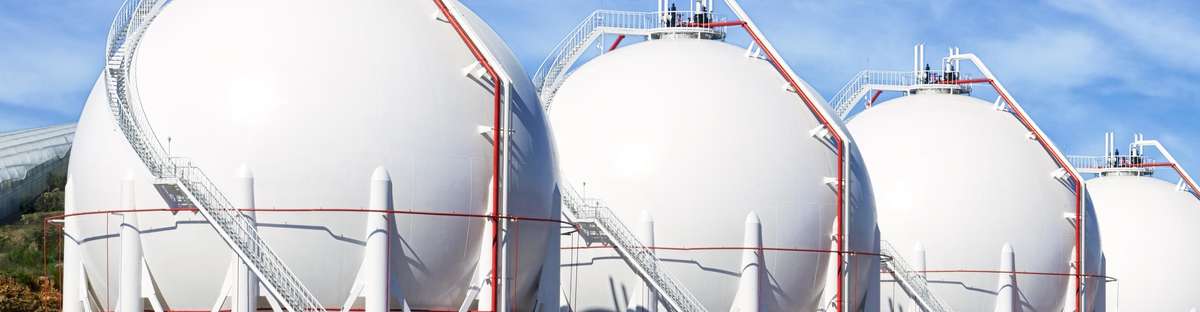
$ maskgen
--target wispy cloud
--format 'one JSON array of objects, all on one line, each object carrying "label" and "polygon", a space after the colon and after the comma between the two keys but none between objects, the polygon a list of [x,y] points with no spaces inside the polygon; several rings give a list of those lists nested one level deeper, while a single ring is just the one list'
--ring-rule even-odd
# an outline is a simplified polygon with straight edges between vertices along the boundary
[{"label": "wispy cloud", "polygon": [[102,66],[104,37],[111,15],[121,3],[114,0],[98,1],[41,0],[37,1],[0,1],[0,43],[0,86],[0,112],[8,116],[3,122],[14,124],[46,124],[72,121],[77,117],[85,99]]},{"label": "wispy cloud", "polygon": [[1149,1],[1125,2],[1088,0],[1050,1],[1055,8],[1091,19],[1116,35],[1108,44],[1112,46],[1131,46],[1153,58],[1148,63],[1161,64],[1194,72],[1200,72],[1200,46],[1200,22],[1196,18],[1195,13],[1200,11],[1200,4],[1186,1],[1175,1],[1171,2]]}]

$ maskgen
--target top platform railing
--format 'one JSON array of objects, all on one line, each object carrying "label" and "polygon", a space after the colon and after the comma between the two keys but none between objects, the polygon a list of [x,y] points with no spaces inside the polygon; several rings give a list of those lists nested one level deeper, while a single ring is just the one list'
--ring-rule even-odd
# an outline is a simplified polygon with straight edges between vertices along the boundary
[{"label": "top platform railing", "polygon": [[1158,164],[1157,160],[1150,157],[1144,156],[1118,155],[1120,156],[1088,156],[1070,155],[1066,157],[1070,163],[1079,170],[1090,173],[1097,173],[1100,171],[1114,171],[1125,170],[1148,171],[1151,164]]},{"label": "top platform railing", "polygon": [[645,12],[597,10],[582,21],[558,43],[533,75],[533,81],[543,105],[548,108],[567,73],[576,62],[586,51],[588,47],[602,35],[606,34],[649,37],[655,32],[678,31],[690,31],[724,34],[708,25],[725,21],[725,17],[709,12],[701,13],[685,11]]},{"label": "top platform railing", "polygon": [[968,81],[975,79],[959,72],[950,72],[934,70],[921,71],[917,72],[911,71],[890,71],[864,70],[855,75],[847,84],[834,95],[829,102],[834,108],[839,117],[844,120],[859,102],[866,98],[871,91],[886,91],[909,92],[918,89],[920,85],[939,86],[954,86],[958,88],[966,88],[966,86],[958,86],[960,81]]}]

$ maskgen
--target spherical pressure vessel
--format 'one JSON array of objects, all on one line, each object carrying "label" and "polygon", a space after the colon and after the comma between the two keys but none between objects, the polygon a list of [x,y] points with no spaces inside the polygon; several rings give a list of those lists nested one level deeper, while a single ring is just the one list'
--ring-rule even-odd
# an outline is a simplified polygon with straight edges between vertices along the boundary
[{"label": "spherical pressure vessel", "polygon": [[1200,307],[1200,303],[1193,294],[1200,293],[1200,285],[1195,281],[1200,275],[1200,268],[1194,264],[1197,254],[1194,241],[1200,234],[1200,227],[1195,226],[1196,220],[1200,220],[1200,201],[1189,192],[1181,191],[1174,184],[1148,176],[1107,175],[1089,180],[1087,184],[1094,200],[1104,243],[1104,273],[1116,280],[1105,288],[1105,302],[1109,311],[1143,310],[1148,311],[1186,311]]},{"label": "spherical pressure vessel", "polygon": [[[349,211],[368,207],[373,169],[381,167],[390,173],[392,211],[388,249],[388,289],[393,309],[403,304],[415,310],[457,310],[475,281],[477,262],[492,240],[482,217],[491,207],[493,99],[492,86],[470,50],[433,1],[297,1],[177,0],[166,4],[147,29],[137,51],[132,77],[145,119],[171,156],[181,156],[203,171],[228,199],[242,197],[236,174],[242,164],[253,170],[257,227],[267,244],[324,306],[339,308],[351,294],[365,257],[367,218],[365,213]],[[200,214],[189,211],[138,212],[142,250],[154,288],[171,310],[207,310],[220,298],[228,267],[237,264],[232,252]],[[102,81],[95,84],[80,121],[70,169],[77,205],[67,213],[169,208],[152,176],[117,126]],[[555,162],[549,130],[531,83],[508,48],[484,22],[455,0],[444,1],[463,14],[459,21],[478,33],[479,48],[499,59],[491,65],[506,70],[512,78],[511,159],[506,187],[509,215],[553,219],[559,218]],[[122,218],[102,213],[69,218],[90,286],[103,309],[115,310],[121,243],[116,236]],[[509,285],[517,310],[532,310],[543,260],[557,240],[558,223],[527,221],[513,226]],[[135,207],[121,207],[118,189],[126,172],[135,174]],[[444,215],[410,214],[405,212],[430,212]],[[350,303],[361,308],[362,298]]]},{"label": "spherical pressure vessel", "polygon": [[[583,64],[565,80],[549,113],[556,135],[563,176],[582,196],[603,201],[628,228],[642,228],[641,241],[652,243],[662,269],[677,280],[709,310],[762,311],[806,311],[828,306],[836,287],[828,270],[831,264],[837,204],[836,180],[838,167],[837,150],[810,134],[820,123],[794,92],[780,87],[787,82],[766,60],[747,56],[744,49],[719,41],[688,38],[655,39],[616,49]],[[567,300],[575,311],[622,311],[646,305],[647,288],[612,248],[582,248],[583,240],[564,241],[562,281]],[[849,176],[848,250],[872,253],[875,238],[875,216],[867,175],[856,156],[847,160],[851,165]],[[850,290],[846,297],[856,311],[865,300],[874,256],[852,256]],[[814,101],[822,98],[808,85],[800,83]]]},{"label": "spherical pressure vessel", "polygon": [[[972,311],[1019,309],[1025,311],[1062,311],[1065,306],[1074,310],[1072,266],[1074,262],[1076,194],[1072,185],[1050,155],[1011,112],[995,109],[992,104],[970,96],[939,93],[919,93],[890,100],[859,113],[848,122],[848,128],[858,142],[871,177],[879,211],[879,226],[883,243],[892,245],[908,263],[924,263],[913,270],[924,271],[933,292],[955,310]],[[884,311],[907,311],[913,307],[907,295],[893,278],[885,278],[880,299]],[[1086,273],[1098,273],[1099,240],[1091,207],[1085,204],[1087,236],[1085,260]]]}]

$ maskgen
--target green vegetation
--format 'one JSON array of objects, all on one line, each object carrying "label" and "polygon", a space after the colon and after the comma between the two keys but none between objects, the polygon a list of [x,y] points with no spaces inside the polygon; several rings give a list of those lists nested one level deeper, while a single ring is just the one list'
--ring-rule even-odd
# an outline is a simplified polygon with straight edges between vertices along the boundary
[{"label": "green vegetation", "polygon": [[58,284],[61,280],[62,268],[62,235],[57,224],[44,224],[46,218],[63,212],[65,176],[56,176],[49,178],[50,188],[34,200],[22,206],[23,215],[15,223],[0,225],[0,312],[13,311],[54,311],[59,309],[61,297]]}]

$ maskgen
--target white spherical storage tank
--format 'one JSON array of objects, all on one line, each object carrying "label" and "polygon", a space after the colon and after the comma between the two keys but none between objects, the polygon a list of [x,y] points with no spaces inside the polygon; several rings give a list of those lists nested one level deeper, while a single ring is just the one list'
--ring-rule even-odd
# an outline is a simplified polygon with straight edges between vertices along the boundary
[{"label": "white spherical storage tank", "polygon": [[1148,176],[1107,175],[1089,180],[1087,184],[1094,201],[1104,242],[1104,274],[1117,280],[1107,286],[1104,297],[1109,311],[1186,311],[1200,307],[1200,302],[1194,294],[1200,293],[1200,269],[1193,261],[1199,256],[1194,247],[1196,238],[1200,237],[1200,227],[1196,227],[1196,220],[1200,220],[1200,201],[1191,193],[1178,190],[1175,184]]},{"label": "white spherical storage tank", "polygon": [[[144,31],[131,74],[145,119],[169,155],[186,157],[229,198],[245,197],[237,172],[243,164],[253,172],[257,227],[266,243],[325,307],[341,310],[344,302],[361,309],[364,299],[350,299],[360,274],[367,244],[368,214],[351,211],[368,208],[373,180],[390,179],[390,213],[386,291],[393,307],[420,310],[457,310],[475,281],[477,265],[491,244],[482,215],[489,213],[494,139],[490,131],[495,114],[490,80],[470,73],[477,59],[435,1],[298,1],[178,0],[167,3]],[[94,292],[88,300],[105,310],[116,310],[122,267],[121,224],[135,218],[147,273],[142,277],[169,310],[209,310],[218,301],[236,255],[199,212],[173,209],[155,186],[156,181],[116,124],[103,77],[93,88],[79,123],[70,170],[74,206],[68,214],[130,209],[153,210],[135,213],[96,213],[67,218],[67,235],[78,247],[81,268],[66,280],[83,279]],[[533,87],[507,45],[480,19],[455,0],[445,1],[478,36],[475,43],[496,58],[491,64],[512,75],[511,160],[507,185],[508,215],[558,220],[560,212],[552,137]],[[511,303],[519,311],[533,310],[539,288],[557,301],[557,283],[539,284],[542,270],[558,273],[556,264],[542,265],[558,242],[557,222],[522,222],[513,226],[510,272]],[[122,177],[132,174],[134,197],[130,206],[122,206]]]},{"label": "white spherical storage tank", "polygon": [[[1052,156],[1010,111],[995,108],[993,104],[970,96],[926,91],[895,98],[863,111],[848,121],[847,126],[859,143],[872,183],[878,208],[881,239],[895,247],[910,263],[919,263],[915,270],[924,271],[932,291],[956,311],[1001,311],[1000,306],[1018,311],[1060,311],[1074,309],[1072,266],[1074,262],[1076,195],[1072,184],[1055,176],[1060,168]],[[1087,238],[1084,264],[1089,274],[1097,273],[1100,251],[1094,216],[1089,205],[1085,204]],[[880,297],[884,311],[908,311],[912,306],[909,297],[897,283],[885,279]],[[1093,299],[1098,279],[1088,279],[1089,298]]]},{"label": "white spherical storage tank", "polygon": [[[562,83],[549,113],[556,136],[562,176],[585,197],[602,200],[626,226],[641,230],[642,239],[654,248],[661,266],[709,310],[757,311],[734,302],[754,297],[764,311],[808,311],[827,307],[835,287],[826,285],[834,276],[826,271],[835,258],[833,238],[837,211],[837,191],[825,178],[838,176],[837,151],[809,133],[821,123],[795,93],[780,87],[787,82],[766,60],[747,56],[745,48],[715,40],[668,38],[635,43],[606,53],[580,66]],[[623,311],[646,306],[646,287],[611,247],[584,247],[580,239],[564,240],[562,280],[566,299],[575,311]],[[849,181],[850,206],[847,250],[874,253],[875,214],[867,175],[857,156],[853,156]],[[853,312],[863,308],[871,279],[878,277],[877,256],[858,254],[851,257],[850,293],[845,297]],[[739,279],[746,265],[743,247],[761,239],[759,293],[739,293]],[[804,91],[821,101],[814,89],[801,82]]]}]

